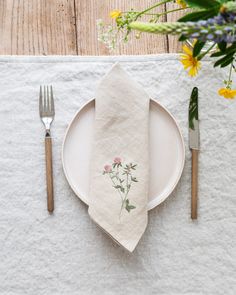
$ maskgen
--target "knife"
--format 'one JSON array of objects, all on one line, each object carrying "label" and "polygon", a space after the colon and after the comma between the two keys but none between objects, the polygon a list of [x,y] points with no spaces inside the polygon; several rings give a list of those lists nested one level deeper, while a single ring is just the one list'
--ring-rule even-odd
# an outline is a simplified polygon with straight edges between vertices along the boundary
[{"label": "knife", "polygon": [[200,148],[199,122],[198,111],[198,88],[194,87],[191,94],[189,108],[189,147],[191,151],[192,155],[192,168],[191,185],[192,189],[191,194],[191,218],[193,219],[197,219],[197,214],[198,192],[198,156]]}]

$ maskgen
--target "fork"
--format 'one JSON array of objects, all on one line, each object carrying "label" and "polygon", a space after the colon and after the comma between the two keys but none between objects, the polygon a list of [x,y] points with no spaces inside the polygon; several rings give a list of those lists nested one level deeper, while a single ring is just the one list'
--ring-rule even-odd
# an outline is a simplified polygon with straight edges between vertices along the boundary
[{"label": "fork", "polygon": [[53,179],[52,158],[52,147],[51,130],[50,132],[51,125],[54,119],[55,113],[54,105],[53,92],[52,86],[40,86],[39,101],[39,112],[41,120],[43,123],[45,127],[46,132],[45,135],[45,147],[46,167],[46,171],[47,193],[47,208],[50,214],[51,213],[52,213],[54,209]]}]

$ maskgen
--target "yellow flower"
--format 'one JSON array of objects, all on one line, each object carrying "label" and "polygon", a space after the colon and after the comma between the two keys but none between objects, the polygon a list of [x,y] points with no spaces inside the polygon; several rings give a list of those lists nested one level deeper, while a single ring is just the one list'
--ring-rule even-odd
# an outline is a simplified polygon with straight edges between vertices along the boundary
[{"label": "yellow flower", "polygon": [[176,0],[177,4],[178,4],[183,8],[185,8],[183,9],[187,8],[187,5],[185,1],[183,0]]},{"label": "yellow flower", "polygon": [[121,16],[122,12],[119,10],[114,10],[110,12],[110,17],[116,19],[120,16]]},{"label": "yellow flower", "polygon": [[229,88],[223,88],[219,89],[218,93],[219,95],[224,97],[228,99],[234,99],[234,98],[236,95],[236,90],[233,90]]},{"label": "yellow flower", "polygon": [[201,65],[200,61],[196,58],[198,57],[193,57],[193,54],[192,49],[191,49],[186,45],[184,45],[183,48],[182,48],[185,53],[181,54],[181,62],[183,65],[185,70],[189,69],[188,73],[189,75],[189,76],[193,77],[197,75],[199,68],[200,70]]}]

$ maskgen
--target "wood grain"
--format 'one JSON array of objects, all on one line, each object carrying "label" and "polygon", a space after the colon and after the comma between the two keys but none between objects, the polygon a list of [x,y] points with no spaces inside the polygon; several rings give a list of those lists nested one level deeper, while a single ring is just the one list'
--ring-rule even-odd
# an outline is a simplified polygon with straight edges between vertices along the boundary
[{"label": "wood grain", "polygon": [[[168,51],[169,53],[173,53],[180,52],[181,50],[181,42],[178,42],[178,36],[170,36],[169,34],[168,39]],[[185,12],[182,10],[167,14],[166,20],[169,22],[174,22],[178,20],[179,18],[183,16]],[[166,6],[166,8],[168,11],[180,8],[178,4],[172,3],[167,3]]]},{"label": "wood grain", "polygon": [[[104,1],[88,0],[56,0],[52,1],[44,0],[0,0],[0,31],[1,35],[0,50],[0,54],[27,55],[50,55],[54,54],[63,55],[94,55],[129,54],[154,54],[179,51],[180,47],[176,37],[160,36],[143,33],[140,39],[136,39],[134,33],[130,38],[130,42],[126,45],[121,43],[115,51],[111,53],[103,44],[97,41],[96,19],[104,19],[108,24],[112,21],[108,15],[111,10],[118,9],[125,11],[132,8],[139,11],[157,2],[157,0],[108,0]],[[166,17],[162,17],[161,21],[174,21],[179,18],[182,12],[177,12]],[[177,8],[177,4],[168,4],[166,9]],[[157,12],[165,12],[165,6],[162,6]]]},{"label": "wood grain", "polygon": [[52,1],[44,0],[0,0],[0,23],[1,31],[0,54],[33,55],[67,54],[77,54],[76,45],[75,16],[74,15],[74,0],[56,0]]},{"label": "wood grain", "polygon": [[[157,2],[153,0],[129,0],[131,1],[123,0],[109,0],[105,1],[87,0],[88,1],[75,0],[76,14],[78,53],[82,55],[102,55],[131,54],[153,54],[167,52],[167,37],[148,34],[142,34],[141,39],[136,40],[134,32],[130,38],[130,40],[126,46],[123,42],[112,53],[100,42],[98,42],[96,23],[96,19],[102,19],[107,23],[113,22],[108,13],[116,8],[122,11],[126,11],[132,8],[136,11],[142,10],[149,6],[150,6]],[[163,8],[155,11],[164,11]]]},{"label": "wood grain", "polygon": [[198,155],[199,151],[197,150],[192,150],[192,185],[191,204],[191,218],[193,219],[197,219],[197,212],[198,194]]},{"label": "wood grain", "polygon": [[45,137],[45,149],[46,167],[46,174],[47,192],[47,207],[49,212],[52,213],[54,209],[54,202],[53,183],[53,177],[52,158],[52,141],[50,137]]}]

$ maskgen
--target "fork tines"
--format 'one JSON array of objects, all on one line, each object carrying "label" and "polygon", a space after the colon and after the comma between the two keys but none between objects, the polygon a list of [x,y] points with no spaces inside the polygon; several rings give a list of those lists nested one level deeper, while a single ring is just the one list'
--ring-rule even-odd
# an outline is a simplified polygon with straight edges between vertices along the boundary
[{"label": "fork tines", "polygon": [[44,85],[43,87],[41,84],[40,88],[39,101],[39,107],[40,115],[41,117],[48,116],[52,117],[55,113],[54,106],[53,91],[52,86]]}]

